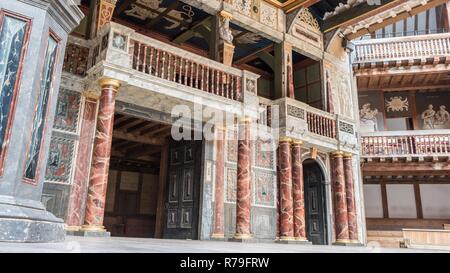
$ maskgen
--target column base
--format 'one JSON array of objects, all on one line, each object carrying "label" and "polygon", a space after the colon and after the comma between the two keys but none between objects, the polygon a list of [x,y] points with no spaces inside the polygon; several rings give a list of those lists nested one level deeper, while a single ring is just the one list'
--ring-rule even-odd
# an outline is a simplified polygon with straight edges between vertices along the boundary
[{"label": "column base", "polygon": [[283,237],[281,237],[281,238],[275,241],[275,243],[286,244],[295,244],[308,245],[312,245],[312,242],[311,242],[307,240],[303,240],[297,239],[293,237],[291,238],[293,239],[283,239]]},{"label": "column base", "polygon": [[86,230],[70,231],[68,230],[67,229],[66,234],[72,236],[91,237],[109,237],[111,236],[110,232],[106,231],[107,230],[101,231],[90,231]]},{"label": "column base", "polygon": [[250,234],[237,234],[232,238],[228,239],[228,241],[233,242],[250,243],[254,243],[259,241]]},{"label": "column base", "polygon": [[105,226],[99,226],[83,225],[79,230],[69,231],[68,229],[67,234],[69,235],[87,237],[110,237],[111,234],[103,227]]},{"label": "column base", "polygon": [[341,246],[364,246],[363,244],[355,240],[344,240],[340,241],[337,241],[332,244],[332,245]]},{"label": "column base", "polygon": [[211,240],[216,241],[226,241],[224,234],[212,234],[211,236]]},{"label": "column base", "polygon": [[0,197],[0,241],[15,242],[55,242],[64,241],[65,237],[65,225],[62,219],[58,218],[51,213],[45,210],[44,206],[38,201],[24,200],[26,206],[21,205],[22,201],[7,196],[4,201]]}]

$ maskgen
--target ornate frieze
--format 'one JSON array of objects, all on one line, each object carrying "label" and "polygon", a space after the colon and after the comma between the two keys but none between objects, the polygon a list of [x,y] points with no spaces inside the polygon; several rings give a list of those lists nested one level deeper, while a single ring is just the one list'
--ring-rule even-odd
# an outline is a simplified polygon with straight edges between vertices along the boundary
[{"label": "ornate frieze", "polygon": [[255,160],[255,164],[257,167],[261,167],[271,169],[273,168],[274,155],[273,148],[271,141],[265,141],[261,139],[257,139],[255,142],[255,152],[254,156]]},{"label": "ornate frieze", "polygon": [[308,8],[304,9],[303,9],[298,16],[299,21],[304,23],[310,26],[314,29],[320,31],[320,27],[316,18],[312,15]]},{"label": "ornate frieze", "polygon": [[275,178],[274,174],[272,173],[259,171],[255,171],[254,180],[255,189],[254,194],[254,199],[255,205],[260,206],[266,206],[275,207],[275,193],[274,186],[276,185]]},{"label": "ornate frieze", "polygon": [[234,168],[228,168],[227,166],[226,171],[226,190],[225,188],[226,196],[226,202],[235,203],[236,201],[236,197],[237,185],[236,180],[237,182],[237,170]]},{"label": "ornate frieze", "polygon": [[353,135],[354,133],[354,127],[353,125],[346,122],[340,121],[339,122],[339,130],[346,133],[351,134]]},{"label": "ornate frieze", "polygon": [[287,104],[287,113],[289,116],[293,116],[293,117],[301,119],[305,119],[305,111],[302,109],[292,105]]},{"label": "ornate frieze", "polygon": [[70,132],[72,133],[76,133],[78,125],[79,115],[81,104],[81,97],[79,93],[65,89],[61,89],[58,96],[57,108],[56,108],[54,124],[54,128],[57,129]]},{"label": "ornate frieze", "polygon": [[70,183],[72,164],[74,151],[75,141],[70,139],[53,136],[51,139],[50,147],[47,164],[46,173],[45,177],[46,181],[63,183]]}]

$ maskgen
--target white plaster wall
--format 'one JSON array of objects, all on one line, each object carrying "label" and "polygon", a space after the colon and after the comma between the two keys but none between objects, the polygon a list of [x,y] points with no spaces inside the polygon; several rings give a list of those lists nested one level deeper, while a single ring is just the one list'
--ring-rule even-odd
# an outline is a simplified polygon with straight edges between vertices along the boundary
[{"label": "white plaster wall", "polygon": [[421,202],[422,200],[423,217],[426,219],[450,219],[450,184],[420,184]]},{"label": "white plaster wall", "polygon": [[365,203],[364,201],[365,211],[366,217],[371,218],[382,218],[383,216],[382,199],[381,190],[381,186],[378,184],[367,184],[363,186],[364,190],[364,195]]},{"label": "white plaster wall", "polygon": [[417,218],[416,206],[414,192],[414,185],[396,185],[388,184],[386,186],[388,207],[389,213],[389,218]]}]

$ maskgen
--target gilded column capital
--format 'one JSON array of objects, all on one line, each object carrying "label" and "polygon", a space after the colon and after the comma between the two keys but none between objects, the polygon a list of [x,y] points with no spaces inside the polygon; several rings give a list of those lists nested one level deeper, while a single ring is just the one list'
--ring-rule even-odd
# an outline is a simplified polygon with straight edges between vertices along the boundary
[{"label": "gilded column capital", "polygon": [[304,142],[300,140],[292,140],[292,145],[294,146],[298,146],[303,145]]},{"label": "gilded column capital", "polygon": [[292,138],[288,137],[281,137],[279,140],[280,143],[288,142],[291,143],[292,142]]},{"label": "gilded column capital", "polygon": [[243,118],[242,116],[239,120],[239,122],[243,123],[247,122],[250,123],[252,122],[252,118],[251,117],[244,116]]},{"label": "gilded column capital", "polygon": [[348,152],[344,152],[343,155],[344,158],[352,158],[353,154]]},{"label": "gilded column capital", "polygon": [[103,88],[108,87],[112,87],[116,92],[121,86],[121,82],[119,80],[108,78],[101,78],[99,81],[99,85]]},{"label": "gilded column capital", "polygon": [[82,94],[85,98],[93,100],[99,100],[100,96],[101,95],[97,92],[92,90],[86,90],[82,92]]},{"label": "gilded column capital", "polygon": [[334,157],[343,157],[344,153],[341,151],[335,151],[330,154]]}]

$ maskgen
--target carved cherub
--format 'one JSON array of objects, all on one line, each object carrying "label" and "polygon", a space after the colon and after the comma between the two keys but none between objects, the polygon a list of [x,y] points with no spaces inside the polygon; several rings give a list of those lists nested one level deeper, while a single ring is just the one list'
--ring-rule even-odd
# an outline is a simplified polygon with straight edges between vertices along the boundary
[{"label": "carved cherub", "polygon": [[434,129],[435,121],[435,116],[436,112],[432,109],[434,108],[432,104],[429,104],[427,109],[426,110],[422,112],[421,117],[423,121],[423,129]]}]

